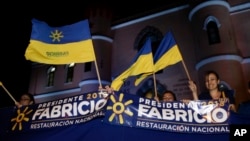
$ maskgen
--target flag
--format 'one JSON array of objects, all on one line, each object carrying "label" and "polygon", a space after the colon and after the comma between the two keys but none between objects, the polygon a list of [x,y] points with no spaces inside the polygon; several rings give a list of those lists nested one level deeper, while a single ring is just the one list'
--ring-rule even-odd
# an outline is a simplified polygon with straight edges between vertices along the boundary
[{"label": "flag", "polygon": [[95,60],[95,56],[89,25],[88,20],[83,20],[73,24],[57,27],[51,27],[45,22],[34,19],[32,19],[32,30],[29,44],[25,52],[25,56],[26,60],[29,60],[35,62],[47,64],[68,64],[73,62],[78,63],[94,61]]},{"label": "flag", "polygon": [[[154,65],[155,71],[154,69],[155,74],[156,72],[163,69],[168,66],[178,63],[178,62],[183,60],[177,44],[176,43],[174,38],[171,32],[168,32],[164,37],[159,46],[154,56]],[[142,81],[149,75],[153,73],[147,73],[139,76],[135,81],[135,86],[136,86]]]},{"label": "flag", "polygon": [[127,78],[127,77],[132,76],[138,75],[143,73],[147,73],[151,72],[152,73],[154,69],[153,62],[153,58],[151,48],[151,42],[150,37],[145,43],[144,45],[138,53],[134,59],[132,65],[125,71],[120,75],[113,80],[111,84],[111,86],[114,90],[118,91],[122,85],[123,83]]}]

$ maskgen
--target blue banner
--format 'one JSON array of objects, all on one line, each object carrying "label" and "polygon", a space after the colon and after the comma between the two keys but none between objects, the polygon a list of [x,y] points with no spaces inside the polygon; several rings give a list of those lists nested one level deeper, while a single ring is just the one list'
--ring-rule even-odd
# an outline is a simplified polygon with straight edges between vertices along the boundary
[{"label": "blue banner", "polygon": [[108,97],[97,92],[93,92],[47,102],[36,104],[19,109],[15,107],[8,107],[0,109],[0,141],[52,141],[59,140],[64,141],[68,140],[73,141],[100,140],[104,141],[129,140],[162,140],[167,139],[172,141],[193,140],[191,141],[200,140],[206,141],[217,140],[229,140],[229,126],[235,124],[250,124],[250,117],[234,113],[228,111],[228,101],[224,99],[216,101],[192,101],[188,103],[177,102],[159,103],[154,100],[144,98],[131,94],[127,94],[119,92],[115,92],[115,94]]},{"label": "blue banner", "polygon": [[106,105],[108,99],[104,98],[103,95],[99,95],[97,91],[92,93],[83,94],[56,100],[37,104],[28,106],[24,106],[19,109],[15,107],[11,108],[5,110],[5,114],[8,113],[8,116],[5,116],[5,119],[1,119],[1,121],[8,121],[3,123],[6,125],[4,127],[6,131],[11,132],[18,132],[30,130],[34,130],[49,129],[57,127],[64,127],[79,124],[85,123],[98,117],[104,117],[105,113]]},{"label": "blue banner", "polygon": [[167,131],[171,132],[190,133],[212,134],[219,133],[229,133],[228,118],[229,120],[229,101],[226,99],[215,100],[205,101],[190,101],[189,103],[185,103],[177,101],[173,102],[158,102],[154,100],[136,96],[134,95],[121,93],[117,92],[115,95],[111,95],[110,99],[108,103],[107,109],[104,120],[107,123],[118,125],[133,127],[149,129]]}]

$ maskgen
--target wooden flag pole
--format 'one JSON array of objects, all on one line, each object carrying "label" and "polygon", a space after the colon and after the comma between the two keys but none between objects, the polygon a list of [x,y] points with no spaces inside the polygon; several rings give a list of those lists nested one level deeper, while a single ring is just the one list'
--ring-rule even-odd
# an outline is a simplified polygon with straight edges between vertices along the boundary
[{"label": "wooden flag pole", "polygon": [[95,61],[94,61],[97,73],[97,75],[99,83],[99,88],[102,88],[102,86],[99,72],[96,60],[95,58]]},{"label": "wooden flag pole", "polygon": [[[186,73],[189,80],[191,80],[191,78],[188,72],[187,68],[183,59],[183,57],[181,60],[184,67]],[[179,46],[178,48],[179,52],[182,58],[182,55],[179,49]],[[173,37],[175,40],[174,34]],[[171,30],[171,32],[172,32],[172,31]],[[177,44],[177,43],[176,42],[176,44]]]},{"label": "wooden flag pole", "polygon": [[[184,68],[187,75],[187,76],[190,82],[191,81],[191,78],[189,74],[188,71],[184,61],[182,57],[182,60],[181,60],[184,67]],[[193,98],[194,100],[198,100],[198,96],[194,94],[193,94]],[[180,51],[179,51],[181,56],[182,56]],[[174,37],[173,37],[175,39]],[[174,36],[174,35],[173,35]],[[177,43],[176,44],[177,44]]]},{"label": "wooden flag pole", "polygon": [[182,58],[182,63],[184,67],[186,73],[189,80],[191,80],[191,78],[189,74],[186,66],[183,59]]},{"label": "wooden flag pole", "polygon": [[17,102],[14,98],[4,86],[2,82],[0,82],[0,84],[6,92],[11,98],[16,104]]},{"label": "wooden flag pole", "polygon": [[[189,81],[191,81],[191,78],[188,72],[188,70],[186,66],[183,58],[181,59],[183,60],[181,60],[184,68]],[[194,100],[198,100],[198,96],[197,95],[192,93],[193,94],[193,98]],[[180,54],[182,53],[180,52],[179,50]],[[181,56],[182,56],[182,55],[181,54]]]},{"label": "wooden flag pole", "polygon": [[[191,78],[188,72],[187,68],[183,59],[182,58],[182,63],[186,73],[189,80],[190,82],[191,80]],[[193,98],[194,100],[198,100],[198,96],[195,94],[193,94]]]},{"label": "wooden flag pole", "polygon": [[[153,74],[154,85],[155,97],[157,97],[157,101],[158,99],[158,95],[157,90],[156,79],[154,71]],[[158,100],[158,102],[159,102],[159,101]]]}]

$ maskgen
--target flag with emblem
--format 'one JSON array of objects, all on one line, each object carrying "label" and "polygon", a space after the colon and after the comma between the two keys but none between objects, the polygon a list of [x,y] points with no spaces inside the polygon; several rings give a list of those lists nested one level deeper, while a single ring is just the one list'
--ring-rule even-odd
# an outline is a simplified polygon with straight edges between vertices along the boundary
[{"label": "flag with emblem", "polygon": [[50,64],[68,64],[73,62],[75,63],[79,63],[95,61],[95,56],[88,20],[84,20],[68,25],[57,27],[53,27],[49,26],[46,22],[40,21],[36,19],[32,19],[32,30],[29,44],[25,52],[25,56],[26,60],[28,60],[39,63]]}]

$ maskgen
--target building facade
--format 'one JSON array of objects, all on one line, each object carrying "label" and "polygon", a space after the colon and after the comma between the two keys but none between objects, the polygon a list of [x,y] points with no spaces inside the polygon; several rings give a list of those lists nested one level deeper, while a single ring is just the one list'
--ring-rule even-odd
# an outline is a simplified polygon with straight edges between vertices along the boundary
[{"label": "building facade", "polygon": [[[152,49],[154,53],[165,34],[170,31],[172,32],[183,58],[183,61],[167,67],[156,74],[157,90],[160,93],[167,89],[174,91],[177,95],[177,99],[192,99],[191,92],[188,87],[188,80],[191,79],[196,82],[200,91],[204,90],[204,80],[203,75],[206,70],[214,70],[219,73],[222,83],[230,89],[236,90],[235,96],[237,105],[241,102],[250,98],[247,94],[247,83],[250,79],[250,2],[246,0],[233,1],[233,0],[224,1],[220,0],[215,1],[191,2],[179,5],[175,7],[153,11],[149,14],[134,18],[128,18],[118,21],[112,20],[115,15],[109,8],[103,7],[90,7],[83,12],[89,20],[96,57],[96,63],[92,62],[76,64],[58,65],[57,66],[38,64],[36,63],[32,64],[32,73],[30,79],[30,83],[29,92],[34,94],[37,102],[44,102],[79,94],[91,92],[98,90],[100,80],[103,86],[111,84],[112,80],[128,68],[133,58],[144,43],[146,38],[150,37],[152,41]],[[120,90],[127,93],[136,94],[141,96],[149,90],[154,89],[153,76],[149,76],[137,86],[134,85],[135,78],[131,77],[126,80]]]}]

